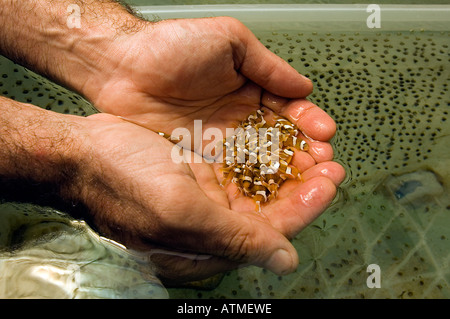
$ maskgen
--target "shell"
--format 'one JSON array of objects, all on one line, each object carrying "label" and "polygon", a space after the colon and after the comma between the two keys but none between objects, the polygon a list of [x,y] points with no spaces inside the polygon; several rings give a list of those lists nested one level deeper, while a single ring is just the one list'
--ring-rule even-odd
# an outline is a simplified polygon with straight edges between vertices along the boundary
[{"label": "shell", "polygon": [[[220,185],[224,186],[231,182],[236,185],[238,189],[243,195],[251,198],[255,201],[257,210],[261,211],[261,205],[277,197],[279,187],[288,179],[300,179],[300,173],[295,166],[290,165],[296,150],[303,151],[309,151],[308,143],[298,136],[299,129],[285,117],[275,116],[275,125],[270,125],[264,118],[264,113],[261,109],[249,115],[246,120],[240,123],[234,135],[228,137],[223,140],[223,153],[224,165],[222,171],[224,179]],[[161,136],[173,142],[180,141],[163,132],[156,132]]]},{"label": "shell", "polygon": [[276,198],[279,188],[286,179],[300,179],[300,174],[297,168],[290,164],[296,150],[306,151],[310,148],[306,142],[298,136],[299,129],[292,123],[284,117],[276,116],[274,126],[269,125],[264,118],[264,113],[261,109],[249,115],[245,121],[241,122],[235,134],[223,140],[224,165],[222,169],[224,179],[222,183],[223,186],[230,182],[236,185],[242,194],[254,200],[259,212],[262,204]]}]

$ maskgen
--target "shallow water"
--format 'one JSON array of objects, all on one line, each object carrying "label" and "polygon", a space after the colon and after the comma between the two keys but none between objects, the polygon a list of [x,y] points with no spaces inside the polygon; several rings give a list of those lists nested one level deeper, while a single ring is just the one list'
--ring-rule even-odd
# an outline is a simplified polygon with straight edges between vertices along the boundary
[{"label": "shallow water", "polygon": [[74,220],[62,213],[50,208],[27,204],[2,203],[0,209],[0,298],[167,298],[167,291],[153,274],[151,266],[142,259],[130,254],[119,245],[97,235],[82,221]]},{"label": "shallow water", "polygon": [[[210,291],[190,289],[164,289],[141,262],[123,250],[99,238],[81,223],[72,220],[52,209],[24,204],[1,203],[0,208],[1,229],[0,276],[0,297],[106,297],[165,297],[168,291],[170,297],[197,298],[219,297],[234,298],[330,298],[334,297],[353,298],[450,298],[450,253],[448,249],[450,238],[449,167],[450,141],[448,120],[449,32],[353,32],[325,33],[315,32],[295,33],[276,30],[256,34],[266,46],[315,82],[315,89],[310,99],[329,113],[337,122],[338,130],[333,142],[337,161],[344,165],[348,174],[332,206],[293,241],[299,253],[300,263],[296,272],[283,278],[256,267],[248,267],[227,273],[218,287]],[[0,62],[0,94],[59,112],[86,115],[96,112],[85,100],[2,58]],[[368,264],[378,264],[381,270],[381,289],[371,289],[366,285]],[[117,270],[127,275],[116,276]],[[126,290],[131,285],[136,289]]]},{"label": "shallow water", "polygon": [[[313,80],[315,88],[309,99],[327,111],[337,121],[338,131],[332,142],[337,160],[346,168],[347,176],[332,206],[317,220],[300,234],[293,242],[299,253],[300,263],[296,273],[283,277],[278,277],[262,269],[251,267],[228,273],[218,288],[212,291],[169,290],[171,297],[285,298],[450,298],[450,250],[450,203],[449,199],[450,165],[450,128],[448,124],[449,100],[448,84],[449,80],[449,32],[313,32],[297,33],[281,32],[256,33],[265,46],[282,57],[298,70]],[[367,285],[369,264],[379,264],[381,272],[381,289],[370,289]]]}]

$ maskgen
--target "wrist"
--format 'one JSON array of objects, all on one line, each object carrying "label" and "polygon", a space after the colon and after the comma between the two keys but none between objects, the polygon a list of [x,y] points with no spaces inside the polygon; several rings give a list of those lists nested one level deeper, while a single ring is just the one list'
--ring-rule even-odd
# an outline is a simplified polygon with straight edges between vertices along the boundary
[{"label": "wrist", "polygon": [[65,115],[56,113],[0,97],[0,180],[15,182],[25,188],[33,185],[42,192],[51,191],[58,195],[65,189],[70,188],[77,178],[82,162],[81,128],[78,117]]},{"label": "wrist", "polygon": [[[122,18],[116,17],[117,21],[121,21],[123,27],[115,26],[111,27],[107,26],[95,26],[89,29],[79,29],[72,46],[70,44],[70,54],[74,56],[79,63],[68,64],[68,70],[65,80],[68,86],[86,98],[95,105],[97,98],[103,87],[115,77],[118,70],[122,68],[129,50],[133,51],[135,49],[131,40],[133,35],[148,27],[152,23],[141,20],[127,13]],[[85,70],[82,75],[76,70],[81,67]]]},{"label": "wrist", "polygon": [[[79,0],[52,0],[51,2],[39,0],[8,0],[0,6],[0,53],[17,62],[49,78],[86,96],[97,90],[104,78],[108,77],[110,71],[114,69],[114,63],[120,63],[120,56],[127,48],[118,49],[116,44],[125,36],[142,28],[146,22],[139,19],[134,16],[118,3],[112,0],[91,1]],[[79,19],[79,25],[68,22],[73,18]],[[79,10],[79,16],[74,18],[75,12]]]},{"label": "wrist", "polygon": [[129,49],[125,42],[130,35],[139,31],[148,23],[132,15],[118,3],[102,1],[103,2],[87,2],[81,9],[80,28],[66,29],[61,40],[64,44],[62,51],[57,51],[57,55],[65,55],[69,58],[63,63],[65,73],[58,76],[58,80],[70,88],[86,97],[91,101],[96,94],[109,79]]}]

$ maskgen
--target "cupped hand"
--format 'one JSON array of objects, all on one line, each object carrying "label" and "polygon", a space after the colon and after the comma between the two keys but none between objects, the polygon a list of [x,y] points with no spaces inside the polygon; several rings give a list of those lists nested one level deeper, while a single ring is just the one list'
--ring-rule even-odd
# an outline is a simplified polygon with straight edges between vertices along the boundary
[{"label": "cupped hand", "polygon": [[[140,250],[153,251],[151,259],[157,264],[160,275],[172,281],[199,279],[244,264],[255,264],[280,274],[292,272],[298,263],[298,256],[293,246],[288,241],[325,210],[335,196],[337,186],[345,176],[343,168],[332,161],[333,151],[328,141],[335,133],[335,123],[324,111],[304,98],[312,91],[312,84],[284,61],[266,49],[245,26],[232,18],[214,18],[209,19],[171,20],[147,25],[139,32],[118,37],[105,55],[103,71],[85,83],[83,94],[102,111],[121,116],[148,129],[170,133],[180,127],[193,131],[194,120],[202,120],[203,131],[211,127],[224,129],[236,126],[255,110],[264,107],[287,118],[298,126],[311,146],[308,152],[296,152],[292,163],[301,171],[302,181],[288,181],[283,184],[276,199],[262,206],[261,213],[257,213],[252,199],[239,195],[233,183],[221,188],[221,164],[191,163],[175,164],[170,156],[173,145],[157,134],[105,114],[96,115],[93,119],[106,122],[95,135],[93,149],[104,150],[99,161],[112,178],[106,183],[98,183],[101,197],[114,189],[116,193],[101,200],[94,221],[106,234]],[[186,258],[186,253],[203,255],[197,258]]]},{"label": "cupped hand", "polygon": [[[203,135],[194,133],[194,120],[201,120],[203,132],[210,128],[218,128],[226,136],[226,128],[234,128],[250,114],[263,106],[288,119],[299,127],[310,145],[309,156],[298,154],[296,163],[304,170],[318,163],[333,160],[333,150],[328,142],[337,130],[334,121],[321,109],[304,98],[312,92],[312,82],[300,74],[285,61],[268,50],[247,27],[235,19],[227,17],[216,18],[167,20],[156,23],[143,22],[140,31],[119,36],[110,44],[110,49],[98,63],[101,71],[84,85],[83,93],[102,111],[121,116],[130,121],[152,130],[171,134],[175,128],[187,128],[191,133],[190,147],[208,145],[211,141],[202,139]],[[204,155],[204,149],[194,149],[198,153]]]},{"label": "cupped hand", "polygon": [[107,114],[98,114],[85,119],[83,139],[85,162],[75,185],[68,192],[69,196],[74,196],[88,207],[93,221],[101,233],[149,256],[156,269],[157,274],[169,282],[180,282],[205,278],[219,272],[250,264],[266,268],[278,274],[286,274],[296,269],[298,259],[296,251],[287,238],[294,236],[329,205],[343,176],[342,168],[333,162],[324,162],[303,171],[304,180],[289,182],[282,186],[277,199],[262,207],[262,213],[256,212],[250,198],[236,197],[232,187],[221,187],[217,177],[220,164],[192,163],[173,163],[171,153],[174,145],[154,132]]},{"label": "cupped hand", "polygon": [[219,18],[167,20],[156,23],[145,23],[139,32],[119,36],[111,43],[110,48],[99,63],[101,71],[84,85],[82,93],[101,111],[125,117],[155,131],[160,131],[170,134],[176,128],[183,127],[192,130],[194,120],[203,120],[203,130],[213,127],[221,129],[228,127],[234,127],[251,113],[261,107],[261,96],[266,91],[276,95],[294,99],[304,98],[312,91],[312,82],[301,75],[286,62],[268,50],[247,27],[233,18],[221,17]]}]

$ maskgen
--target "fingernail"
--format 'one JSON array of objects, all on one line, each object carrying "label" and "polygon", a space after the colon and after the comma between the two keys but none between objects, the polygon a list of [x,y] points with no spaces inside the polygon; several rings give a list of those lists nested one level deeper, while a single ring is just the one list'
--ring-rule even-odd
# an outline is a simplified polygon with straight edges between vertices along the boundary
[{"label": "fingernail", "polygon": [[293,272],[295,269],[296,265],[294,265],[294,261],[292,256],[289,252],[284,249],[279,249],[274,252],[266,263],[265,268],[273,272],[278,275],[284,275]]},{"label": "fingernail", "polygon": [[308,95],[312,92],[314,84],[313,86],[313,84],[312,80],[300,74],[304,79],[305,81],[303,88],[303,90],[306,90],[307,91],[307,95]]}]

